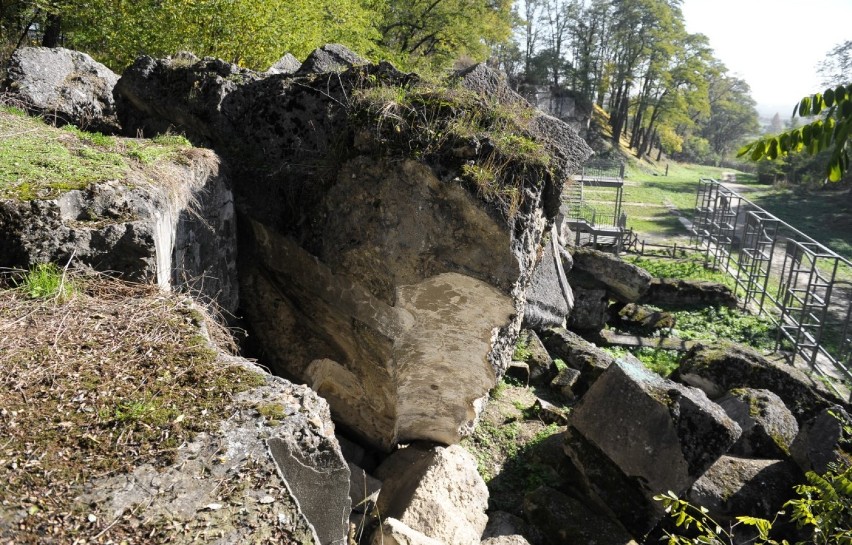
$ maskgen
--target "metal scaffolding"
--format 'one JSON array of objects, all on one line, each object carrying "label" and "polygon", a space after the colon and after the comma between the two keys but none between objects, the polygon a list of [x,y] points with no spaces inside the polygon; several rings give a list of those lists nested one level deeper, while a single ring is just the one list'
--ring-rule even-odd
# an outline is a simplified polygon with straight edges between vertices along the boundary
[{"label": "metal scaffolding", "polygon": [[852,383],[850,360],[852,353],[852,333],[849,326],[852,313],[852,263],[715,180],[701,179],[698,184],[691,235],[694,242],[700,249],[708,266],[727,272],[734,278],[743,307],[768,316],[778,328],[776,348],[788,350],[792,358],[824,376]]},{"label": "metal scaffolding", "polygon": [[582,246],[601,247],[612,249],[617,253],[621,252],[627,232],[627,217],[623,210],[624,165],[620,163],[595,162],[584,166],[578,176],[567,185],[563,193],[563,202],[567,205],[566,209],[568,222],[575,234],[575,244]]}]

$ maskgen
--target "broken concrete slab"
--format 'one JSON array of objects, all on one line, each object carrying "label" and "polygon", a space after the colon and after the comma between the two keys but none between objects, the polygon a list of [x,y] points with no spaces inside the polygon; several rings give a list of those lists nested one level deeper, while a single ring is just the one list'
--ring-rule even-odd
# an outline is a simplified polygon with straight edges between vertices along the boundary
[{"label": "broken concrete slab", "polygon": [[734,343],[721,341],[714,343],[704,343],[694,346],[682,359],[680,367],[674,372],[671,379],[700,388],[712,399],[717,399],[730,390],[741,388],[767,389],[779,396],[801,425],[815,416],[822,410],[842,402],[821,383],[793,366],[770,360],[752,348]]},{"label": "broken concrete slab", "polygon": [[581,374],[573,390],[574,394],[581,395],[586,392],[589,388],[612,363],[614,358],[593,344],[585,340],[575,333],[562,328],[549,330],[543,333],[543,343],[551,355],[562,360],[571,368],[578,370]]},{"label": "broken concrete slab", "polygon": [[307,520],[314,527],[320,545],[337,545],[343,542],[347,533],[350,508],[349,487],[350,471],[341,454],[338,446],[333,437],[322,437],[313,452],[306,452],[293,442],[281,437],[272,437],[267,440],[269,452],[289,490],[298,503]]},{"label": "broken concrete slab", "polygon": [[730,391],[717,402],[733,420],[739,424],[743,433],[731,449],[729,454],[746,457],[772,459],[783,459],[790,455],[790,446],[799,432],[799,427],[793,415],[778,396],[768,390],[760,389],[743,388]]},{"label": "broken concrete slab", "polygon": [[487,522],[488,489],[477,471],[476,461],[470,453],[459,445],[444,447],[421,443],[415,443],[392,454],[377,470],[376,476],[384,482],[378,500],[379,512],[385,516],[395,518],[411,528],[425,535],[448,544],[467,545],[478,545]]},{"label": "broken concrete slab", "polygon": [[739,303],[738,299],[731,289],[723,284],[715,282],[664,278],[653,278],[646,293],[639,299],[638,303],[658,306],[667,309],[677,309],[712,306],[719,307],[736,308]]},{"label": "broken concrete slab", "polygon": [[628,531],[637,537],[645,536],[664,515],[663,507],[653,499],[654,495],[668,491],[683,494],[740,436],[740,427],[700,390],[680,385],[654,374],[637,363],[618,360],[605,371],[584,396],[571,413],[565,439],[565,452],[583,476],[583,485],[615,514]]},{"label": "broken concrete slab", "polygon": [[802,475],[791,461],[754,459],[729,456],[722,457],[695,482],[688,493],[687,498],[693,505],[705,507],[710,511],[710,516],[720,522],[731,520],[739,516],[751,516],[772,520],[787,501],[793,497],[793,487],[801,482]]},{"label": "broken concrete slab", "polygon": [[846,430],[852,428],[852,416],[842,407],[838,405],[821,410],[815,417],[801,425],[799,433],[790,448],[791,454],[793,459],[804,472],[813,471],[819,474],[825,473],[829,468],[829,464],[852,464],[852,447],[849,443]]},{"label": "broken concrete slab", "polygon": [[612,298],[625,303],[636,302],[643,296],[650,286],[652,278],[650,274],[640,267],[629,263],[611,254],[589,248],[576,247],[572,249],[574,264],[569,277],[569,281],[573,287],[582,287],[588,289],[605,289]]},{"label": "broken concrete slab", "polygon": [[375,532],[371,541],[371,545],[448,545],[440,541],[431,538],[418,531],[414,530],[395,518],[387,517],[382,520],[382,524]]},{"label": "broken concrete slab", "polygon": [[529,521],[538,528],[548,545],[556,545],[590,543],[597,545],[636,545],[636,541],[618,522],[604,514],[593,511],[587,504],[546,486],[542,486],[527,495],[524,502],[524,512]]}]

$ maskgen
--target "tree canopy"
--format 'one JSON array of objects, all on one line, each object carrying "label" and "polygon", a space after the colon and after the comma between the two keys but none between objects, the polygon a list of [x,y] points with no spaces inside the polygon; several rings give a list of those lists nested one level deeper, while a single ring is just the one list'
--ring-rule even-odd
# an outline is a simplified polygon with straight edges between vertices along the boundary
[{"label": "tree canopy", "polygon": [[[696,160],[713,160],[736,148],[744,136],[757,129],[758,121],[748,89],[740,79],[735,86],[724,67],[714,56],[706,36],[687,32],[679,0],[518,0],[516,14],[522,21],[516,31],[517,47],[500,55],[496,62],[519,84],[572,90],[582,104],[597,105],[608,113],[611,138],[615,143],[628,136],[628,145],[639,156],[648,154],[652,148]],[[730,130],[722,126],[726,121],[733,121]]]},{"label": "tree canopy", "polygon": [[512,25],[511,0],[129,0],[0,0],[0,28],[4,48],[7,52],[39,34],[45,46],[62,45],[86,52],[115,70],[121,70],[141,54],[163,57],[184,49],[201,56],[211,55],[254,69],[265,70],[286,52],[302,59],[312,50],[326,43],[341,43],[361,54],[377,60],[388,58],[405,67],[418,66],[446,67],[462,55],[481,61],[486,59],[492,46],[510,41]]}]

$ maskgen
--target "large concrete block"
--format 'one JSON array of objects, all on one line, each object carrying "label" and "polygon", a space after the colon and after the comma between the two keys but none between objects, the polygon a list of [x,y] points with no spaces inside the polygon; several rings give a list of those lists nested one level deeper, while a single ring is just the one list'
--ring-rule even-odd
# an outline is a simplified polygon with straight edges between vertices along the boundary
[{"label": "large concrete block", "polygon": [[651,530],[664,513],[659,503],[653,500],[654,495],[668,491],[684,493],[740,436],[740,427],[701,391],[666,380],[635,363],[616,361],[598,379],[571,414],[564,449],[583,477],[585,486],[610,509],[633,536],[641,537]]}]

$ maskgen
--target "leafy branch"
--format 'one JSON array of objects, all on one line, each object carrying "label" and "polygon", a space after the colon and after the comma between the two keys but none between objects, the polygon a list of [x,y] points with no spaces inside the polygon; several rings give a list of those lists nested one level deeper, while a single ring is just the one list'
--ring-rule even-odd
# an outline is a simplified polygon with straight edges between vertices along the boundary
[{"label": "leafy branch", "polygon": [[793,116],[805,117],[820,116],[817,120],[800,127],[787,131],[775,136],[767,136],[745,145],[738,152],[737,157],[746,156],[754,162],[765,158],[772,160],[790,153],[803,151],[815,155],[825,150],[832,150],[826,169],[826,177],[831,181],[839,181],[849,169],[850,163],[849,155],[850,146],[848,137],[852,128],[852,84],[826,89],[824,92],[805,97],[794,107]]}]

